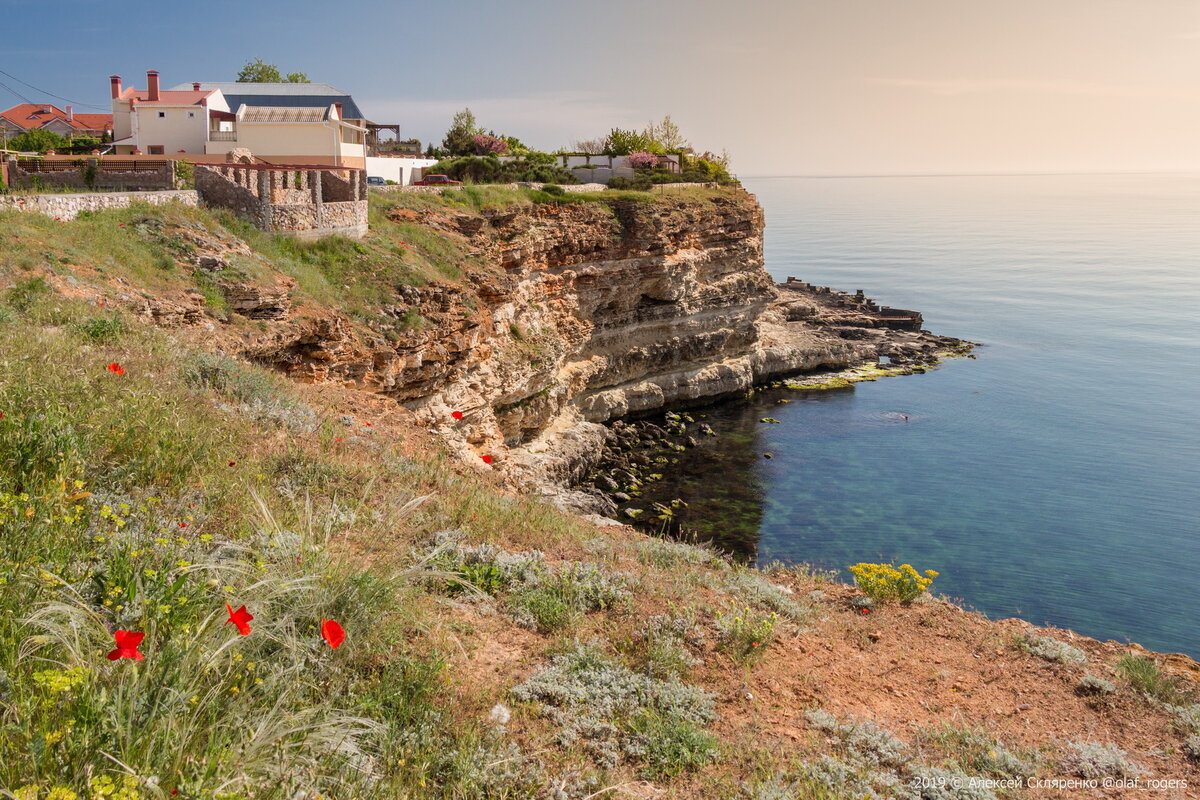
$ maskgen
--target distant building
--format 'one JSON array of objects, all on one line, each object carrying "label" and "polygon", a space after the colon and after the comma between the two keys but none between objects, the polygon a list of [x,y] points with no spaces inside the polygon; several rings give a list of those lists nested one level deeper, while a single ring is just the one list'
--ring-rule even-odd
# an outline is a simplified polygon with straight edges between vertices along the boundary
[{"label": "distant building", "polygon": [[[259,163],[327,165],[361,168],[365,165],[367,123],[351,96],[325,84],[190,83],[165,90],[161,89],[157,71],[147,71],[147,89],[123,88],[120,76],[110,76],[116,153],[139,154],[222,156],[233,150],[249,150]],[[215,158],[196,158],[211,163]]]},{"label": "distant building", "polygon": [[75,114],[73,106],[67,105],[65,111],[51,104],[21,104],[0,112],[0,140],[6,140],[14,136],[35,129],[47,130],[65,137],[86,136],[104,139],[112,133],[114,117],[110,114]]}]

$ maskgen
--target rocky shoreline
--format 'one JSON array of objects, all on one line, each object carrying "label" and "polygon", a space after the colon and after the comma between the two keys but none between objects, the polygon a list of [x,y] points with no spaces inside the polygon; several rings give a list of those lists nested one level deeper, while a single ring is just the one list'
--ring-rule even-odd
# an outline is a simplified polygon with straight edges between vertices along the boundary
[{"label": "rocky shoreline", "polygon": [[[921,328],[923,320],[919,312],[882,307],[860,291],[853,295],[791,279],[777,286],[778,296],[761,318],[764,345],[760,361],[773,366],[801,363],[815,352],[833,353],[838,349],[837,339],[845,341],[847,366],[839,369],[829,359],[817,370],[766,371],[762,380],[743,392],[709,398],[708,403],[748,398],[761,391],[771,389],[814,391],[851,387],[854,383],[927,372],[947,358],[972,357],[975,343],[934,334]],[[684,502],[679,498],[638,502],[646,486],[659,480],[679,461],[673,454],[700,446],[702,439],[719,435],[704,421],[703,404],[677,405],[673,409],[611,421],[598,458],[573,487],[576,493],[566,500],[592,514],[648,529],[679,533],[678,512]]]}]

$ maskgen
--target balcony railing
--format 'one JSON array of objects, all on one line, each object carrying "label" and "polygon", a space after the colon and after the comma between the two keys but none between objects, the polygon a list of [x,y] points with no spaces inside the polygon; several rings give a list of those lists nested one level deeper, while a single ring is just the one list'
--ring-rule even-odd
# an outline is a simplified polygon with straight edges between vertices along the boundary
[{"label": "balcony railing", "polygon": [[209,141],[237,142],[237,131],[209,131]]}]

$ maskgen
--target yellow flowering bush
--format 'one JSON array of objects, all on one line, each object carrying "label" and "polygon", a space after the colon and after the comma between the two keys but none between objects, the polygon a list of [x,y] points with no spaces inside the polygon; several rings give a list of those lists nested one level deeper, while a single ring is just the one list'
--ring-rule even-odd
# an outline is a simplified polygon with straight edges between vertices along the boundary
[{"label": "yellow flowering bush", "polygon": [[921,574],[909,564],[903,564],[898,568],[891,564],[859,563],[849,567],[857,585],[863,592],[878,602],[910,602],[927,590],[939,573],[933,570],[926,570]]}]

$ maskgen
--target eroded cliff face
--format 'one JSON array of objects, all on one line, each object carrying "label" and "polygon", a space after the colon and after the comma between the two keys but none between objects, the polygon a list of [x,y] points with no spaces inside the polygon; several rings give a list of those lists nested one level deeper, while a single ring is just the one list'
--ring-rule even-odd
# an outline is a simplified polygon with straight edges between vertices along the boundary
[{"label": "eroded cliff face", "polygon": [[244,354],[310,382],[332,381],[388,395],[412,410],[423,424],[444,434],[451,447],[466,457],[493,456],[493,465],[522,485],[567,484],[587,468],[608,433],[600,423],[626,415],[739,392],[779,374],[872,361],[882,354],[915,355],[934,347],[913,332],[909,343],[855,300],[800,285],[778,290],[763,268],[763,212],[752,195],[732,191],[710,196],[556,205],[529,205],[475,214],[392,212],[400,220],[419,223],[461,240],[490,268],[472,272],[462,284],[397,288],[396,302],[383,310],[398,322],[387,331],[372,330],[333,315],[302,318],[275,327],[246,346]]}]

